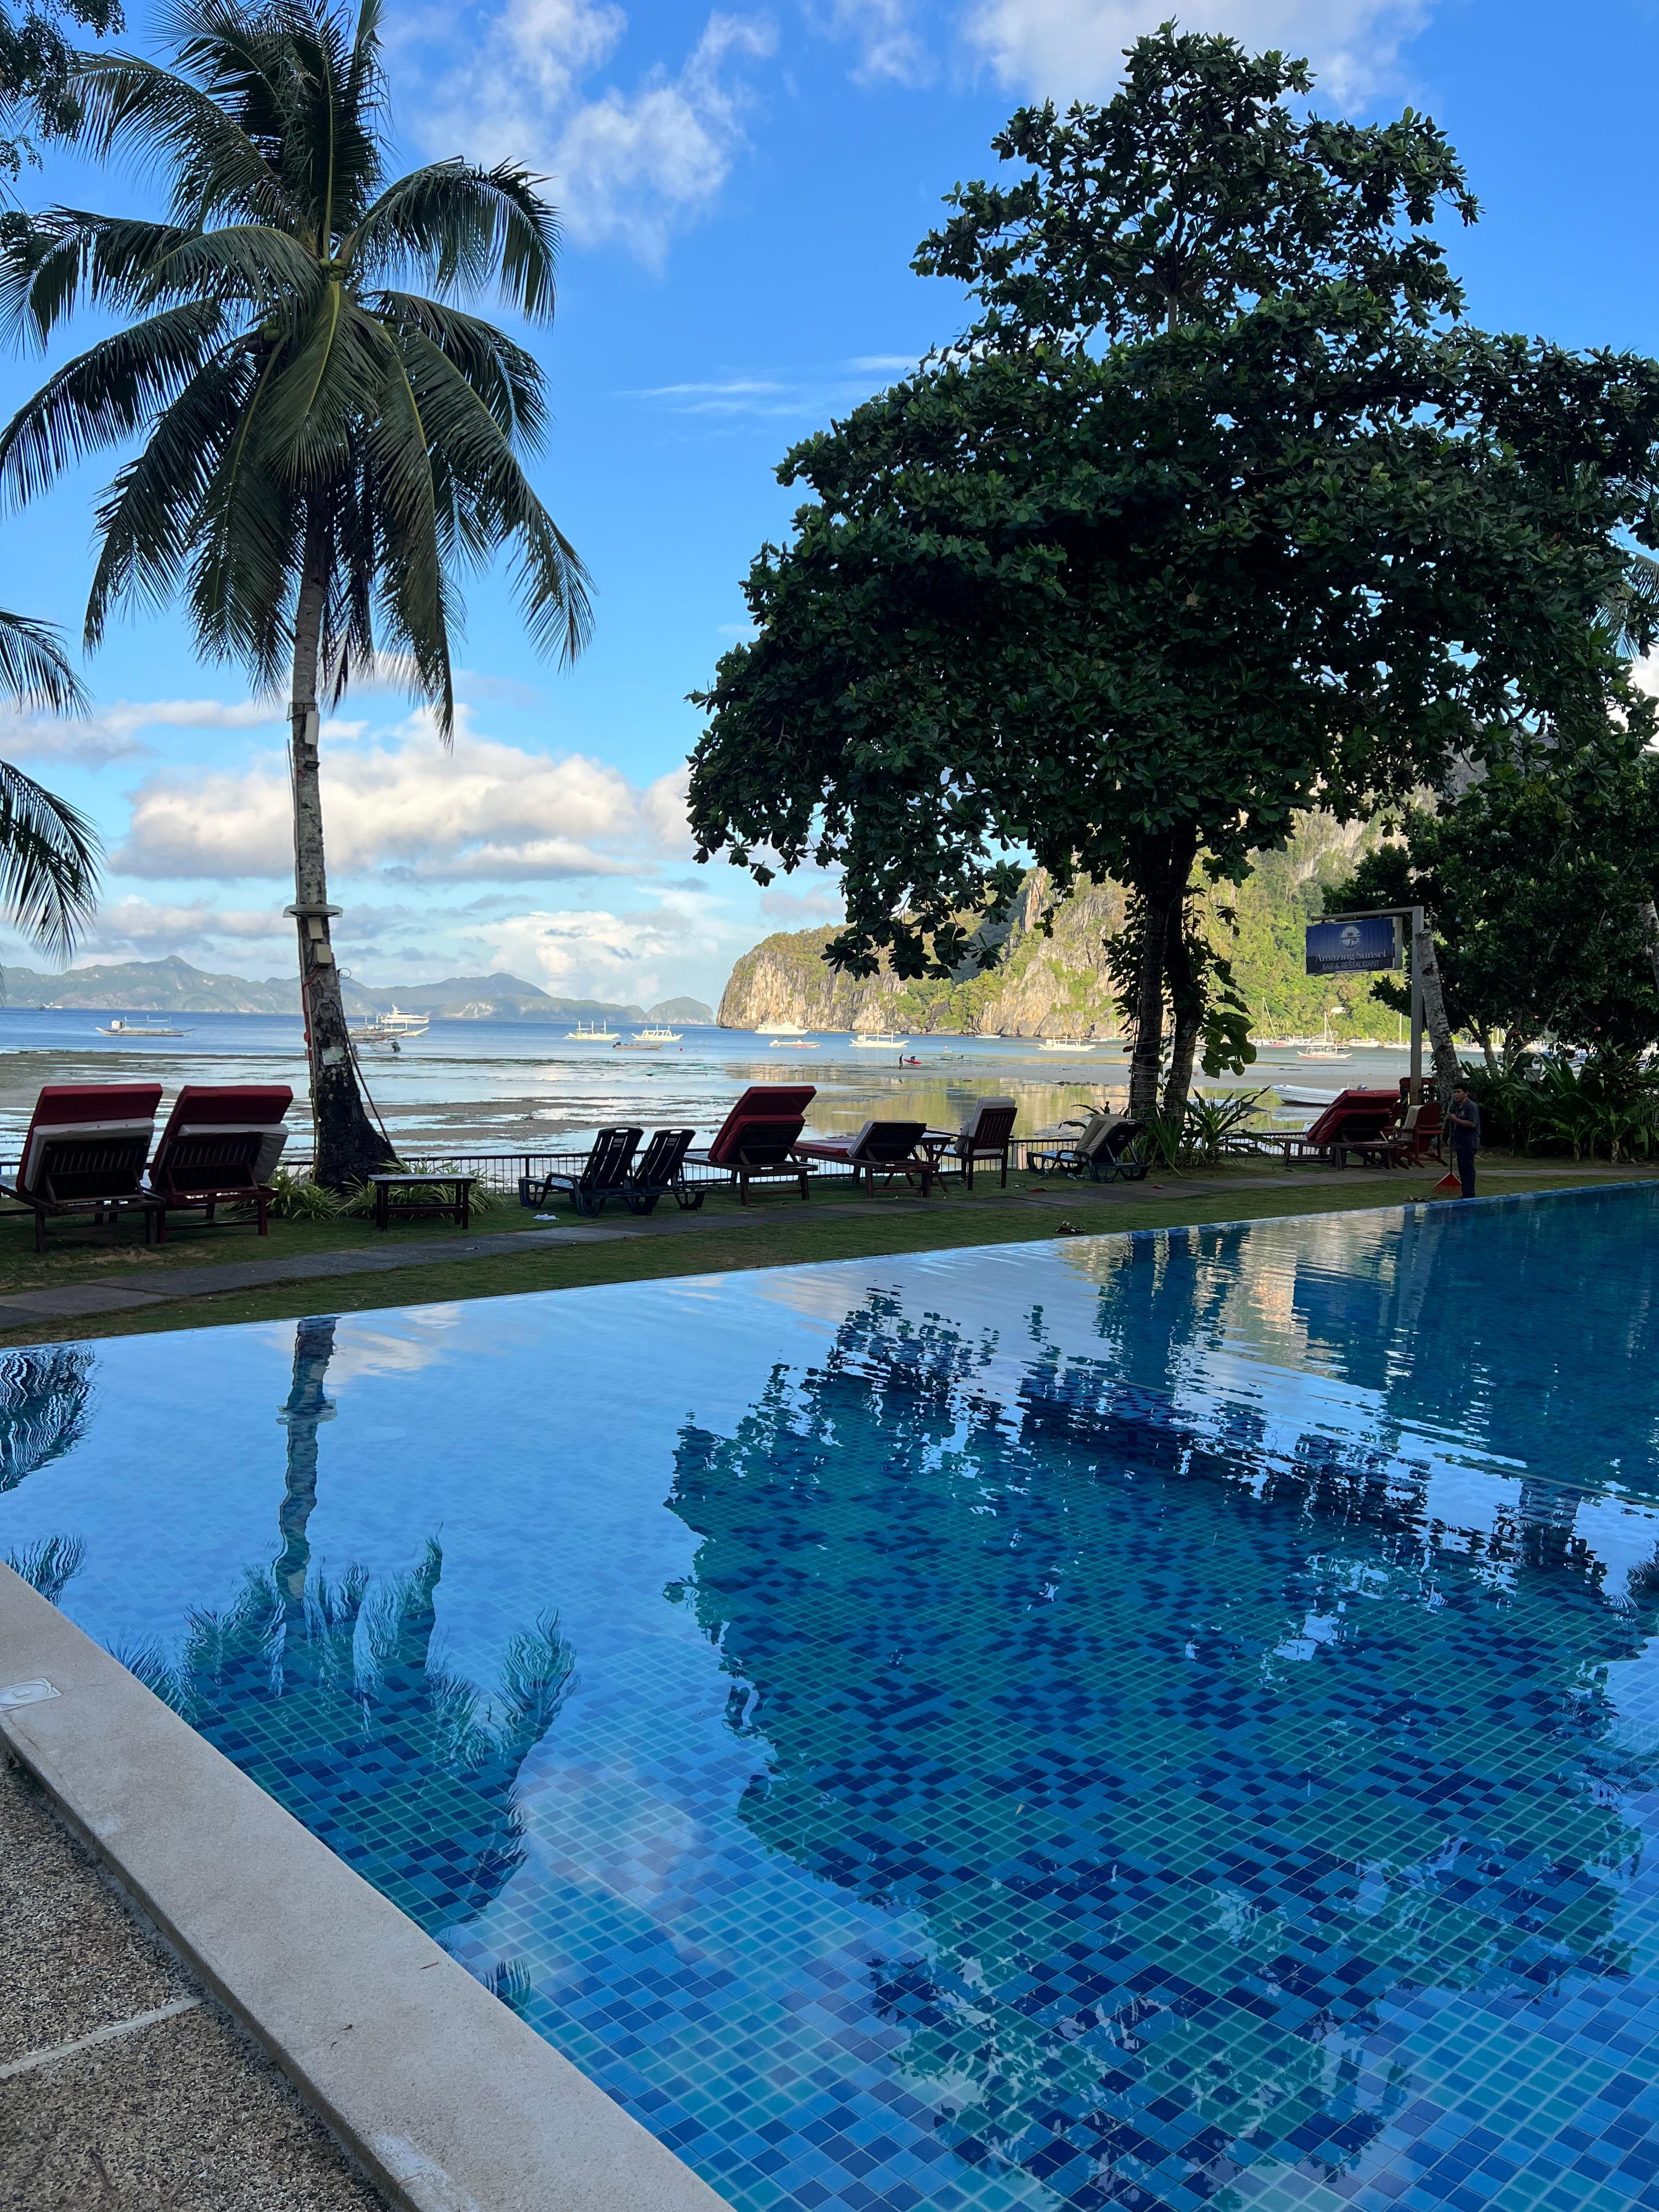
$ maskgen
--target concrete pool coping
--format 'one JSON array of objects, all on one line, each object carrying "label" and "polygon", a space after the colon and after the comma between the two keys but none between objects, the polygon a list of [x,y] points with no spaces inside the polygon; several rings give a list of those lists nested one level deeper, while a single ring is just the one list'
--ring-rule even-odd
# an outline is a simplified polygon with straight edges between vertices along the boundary
[{"label": "concrete pool coping", "polygon": [[274,2060],[392,2203],[412,2212],[726,2212],[725,2200],[9,1566],[0,1565],[0,1736],[145,1916]]}]

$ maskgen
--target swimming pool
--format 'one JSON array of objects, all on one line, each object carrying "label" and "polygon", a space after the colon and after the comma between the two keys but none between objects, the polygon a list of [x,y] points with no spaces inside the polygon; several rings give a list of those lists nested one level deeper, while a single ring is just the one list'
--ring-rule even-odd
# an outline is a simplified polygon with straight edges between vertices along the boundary
[{"label": "swimming pool", "polygon": [[744,2211],[1007,2208],[1650,2207],[1659,2196],[1659,1187],[772,1271],[0,1354],[0,1539],[79,1621]]}]

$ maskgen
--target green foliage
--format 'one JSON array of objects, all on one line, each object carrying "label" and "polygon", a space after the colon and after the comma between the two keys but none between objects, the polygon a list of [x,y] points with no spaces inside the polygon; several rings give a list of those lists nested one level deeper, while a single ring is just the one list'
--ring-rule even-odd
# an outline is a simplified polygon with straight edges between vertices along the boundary
[{"label": "green foliage", "polygon": [[1659,1149],[1659,1070],[1645,1070],[1633,1055],[1610,1051],[1592,1056],[1579,1067],[1553,1054],[1529,1054],[1494,1071],[1478,1066],[1467,1070],[1471,1092],[1481,1109],[1483,1141],[1527,1152],[1570,1152],[1574,1158],[1605,1157],[1613,1161],[1651,1158]]},{"label": "green foliage", "polygon": [[[350,1186],[340,1196],[337,1210],[341,1215],[358,1218],[371,1218],[375,1211],[375,1190],[370,1183],[363,1182]],[[470,1204],[471,1213],[484,1214],[495,1209],[499,1201],[496,1195],[482,1181],[474,1182]],[[389,1210],[395,1213],[401,1208],[420,1206],[426,1195],[418,1191],[402,1191],[393,1188],[389,1194]],[[440,1161],[423,1161],[420,1172],[441,1174],[453,1169],[453,1163]],[[387,1173],[410,1172],[404,1163],[392,1158],[384,1164]]]},{"label": "green foliage", "polygon": [[81,118],[82,109],[74,82],[75,61],[63,33],[65,19],[100,36],[124,27],[122,9],[113,0],[31,0],[20,10],[0,6],[0,173],[15,180],[25,162],[39,159],[33,131],[49,137],[68,136]]},{"label": "green foliage", "polygon": [[1190,1166],[1214,1166],[1237,1148],[1237,1139],[1256,1121],[1263,1093],[1226,1092],[1213,1096],[1194,1092],[1182,1103],[1160,1105],[1146,1115],[1146,1129],[1136,1141],[1137,1156],[1164,1172],[1176,1173]]},{"label": "green foliage", "polygon": [[270,1177],[269,1212],[276,1218],[304,1221],[330,1220],[337,1218],[343,1210],[337,1194],[312,1180],[308,1173],[303,1176],[279,1166]]},{"label": "green foliage", "polygon": [[1456,757],[1523,757],[1547,728],[1559,755],[1604,746],[1613,714],[1639,736],[1653,726],[1596,614],[1625,568],[1620,532],[1651,542],[1659,366],[1630,356],[1582,356],[1453,326],[1459,300],[1429,232],[1437,207],[1474,211],[1444,141],[1415,118],[1367,135],[1295,114],[1304,66],[1167,32],[1133,48],[1127,89],[1105,108],[1016,117],[1000,149],[1036,168],[1007,192],[970,185],[918,264],[969,281],[986,312],[957,348],[787,456],[781,477],[807,490],[788,544],[763,549],[744,586],[757,635],[720,659],[693,766],[690,811],[702,858],[724,851],[763,881],[809,860],[841,872],[849,917],[829,957],[855,972],[941,976],[998,956],[971,921],[1006,915],[1028,853],[1063,896],[1081,876],[1125,882],[1147,902],[1146,961],[1135,996],[1137,1076],[1155,1066],[1182,928],[1164,927],[1201,853],[1213,878],[1235,881],[1314,804],[1352,817],[1446,781]]},{"label": "green foliage", "polygon": [[173,70],[118,52],[75,56],[68,80],[78,111],[64,130],[94,156],[135,155],[165,182],[171,209],[162,222],[54,208],[10,235],[0,257],[0,312],[15,331],[42,344],[82,305],[118,326],[58,371],[0,435],[0,494],[23,502],[94,453],[141,437],[97,509],[99,557],[85,622],[93,645],[120,604],[155,608],[184,596],[200,650],[242,665],[262,689],[283,675],[302,586],[320,598],[323,659],[335,693],[380,649],[406,655],[413,689],[453,725],[450,644],[460,571],[511,547],[526,618],[538,644],[574,653],[589,622],[583,571],[525,476],[519,454],[539,444],[547,414],[540,367],[520,344],[453,303],[493,277],[506,304],[533,321],[551,315],[556,226],[529,173],[509,162],[483,169],[449,160],[386,182],[378,5],[350,17],[315,0],[188,0],[168,19],[178,46]]},{"label": "green foliage", "polygon": [[[1400,818],[1398,840],[1378,847],[1329,897],[1339,907],[1421,902],[1432,909],[1449,1018],[1455,1030],[1503,1039],[1510,1060],[1541,1037],[1613,1055],[1639,1051],[1659,1038],[1659,996],[1641,909],[1659,891],[1659,762],[1612,738],[1599,752],[1538,763],[1530,771],[1504,765],[1439,808],[1409,806]],[[1382,983],[1378,994],[1403,1010],[1408,999],[1403,984]]]}]

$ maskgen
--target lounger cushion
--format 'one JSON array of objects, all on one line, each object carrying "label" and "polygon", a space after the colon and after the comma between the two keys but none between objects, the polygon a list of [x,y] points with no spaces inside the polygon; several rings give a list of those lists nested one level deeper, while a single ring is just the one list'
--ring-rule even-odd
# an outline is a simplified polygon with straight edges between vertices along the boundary
[{"label": "lounger cushion", "polygon": [[805,1112],[816,1093],[816,1085],[751,1085],[734,1104],[718,1133],[707,1147],[707,1159],[715,1165],[736,1165],[744,1143],[747,1125],[795,1125],[785,1139],[785,1150],[804,1124]]},{"label": "lounger cushion", "polygon": [[112,1085],[53,1085],[42,1087],[22,1148],[16,1188],[29,1194],[40,1170],[46,1144],[57,1138],[89,1139],[143,1135],[147,1142],[161,1095],[161,1084],[119,1084]]},{"label": "lounger cushion", "polygon": [[150,1174],[165,1171],[168,1152],[173,1139],[198,1135],[259,1133],[263,1139],[252,1169],[255,1183],[266,1184],[276,1168],[289,1133],[283,1124],[294,1095],[289,1085],[185,1085],[179,1090],[157,1146]]}]

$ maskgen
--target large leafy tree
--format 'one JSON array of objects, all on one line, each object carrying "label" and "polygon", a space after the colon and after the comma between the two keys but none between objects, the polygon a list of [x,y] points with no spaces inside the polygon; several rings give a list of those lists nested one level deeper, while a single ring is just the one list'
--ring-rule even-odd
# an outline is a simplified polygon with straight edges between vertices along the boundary
[{"label": "large leafy tree", "polygon": [[830,957],[861,973],[884,957],[907,975],[998,957],[975,917],[1000,918],[1029,854],[1063,893],[1081,873],[1127,883],[1137,921],[1132,1108],[1155,1102],[1168,1002],[1176,1011],[1173,1087],[1182,1096],[1206,1008],[1189,970],[1187,904],[1196,866],[1234,879],[1310,805],[1352,817],[1444,778],[1462,754],[1523,754],[1547,725],[1560,744],[1594,745],[1624,697],[1620,661],[1593,617],[1620,567],[1616,532],[1648,532],[1659,368],[1469,333],[1431,224],[1440,209],[1474,215],[1462,173],[1437,130],[1416,115],[1368,130],[1291,114],[1310,82],[1304,65],[1167,29],[1132,49],[1125,90],[1106,107],[1023,111],[996,144],[1028,171],[1014,185],[960,190],[916,265],[968,283],[982,311],[960,347],[787,456],[781,474],[810,490],[788,546],[764,548],[745,586],[758,634],[720,663],[692,778],[693,818],[705,856],[725,848],[762,877],[809,858],[842,872],[849,920]]},{"label": "large leafy tree", "polygon": [[203,653],[240,665],[263,690],[290,683],[297,931],[319,1179],[338,1186],[381,1164],[386,1146],[363,1112],[331,936],[319,775],[319,709],[379,653],[398,657],[447,738],[453,722],[451,641],[459,617],[459,574],[510,549],[521,604],[536,643],[568,657],[580,648],[590,617],[581,566],[528,481],[520,456],[539,442],[546,416],[541,368],[522,345],[455,303],[493,280],[506,304],[534,323],[552,314],[556,229],[534,178],[513,163],[484,169],[448,160],[386,181],[378,4],[365,0],[354,23],[319,0],[188,0],[173,15],[173,67],[120,53],[79,56],[73,72],[80,138],[99,154],[131,149],[165,179],[169,213],[155,222],[58,207],[34,221],[0,267],[0,299],[18,329],[44,343],[77,305],[123,319],[125,325],[59,369],[0,435],[0,493],[15,502],[36,495],[86,453],[140,437],[97,510],[99,554],[85,623],[93,646],[119,605],[154,608],[181,597]]}]

